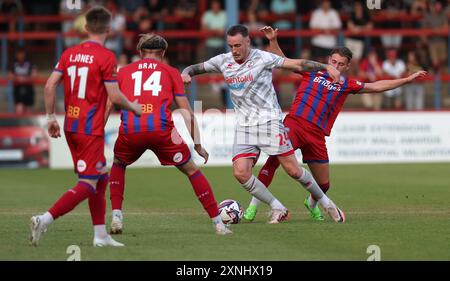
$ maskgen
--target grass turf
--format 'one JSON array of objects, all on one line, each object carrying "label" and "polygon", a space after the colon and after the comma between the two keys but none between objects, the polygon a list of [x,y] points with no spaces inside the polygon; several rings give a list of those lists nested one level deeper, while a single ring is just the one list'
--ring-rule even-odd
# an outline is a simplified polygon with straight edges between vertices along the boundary
[{"label": "grass turf", "polygon": [[[83,203],[70,213],[53,223],[37,248],[28,245],[28,225],[30,216],[45,211],[58,199],[60,195],[75,184],[75,176],[71,170],[20,170],[6,169],[0,170],[0,234],[0,260],[65,260],[70,256],[65,252],[69,245],[81,246],[81,260],[219,260],[223,261],[244,260],[365,260],[371,255],[366,252],[368,245],[380,246],[382,260],[450,260],[449,222],[450,210],[450,185],[449,164],[438,164],[342,165],[331,166],[332,186],[329,195],[347,214],[346,224],[335,224],[328,216],[324,222],[312,222],[302,204],[307,193],[282,171],[278,171],[271,188],[272,193],[292,212],[291,220],[278,225],[267,225],[269,208],[261,206],[254,223],[243,222],[232,226],[233,234],[225,237],[215,235],[211,222],[197,200],[187,178],[174,168],[131,169],[127,171],[124,207],[125,223],[124,234],[115,238],[127,245],[123,248],[95,248],[91,246],[93,233],[87,203]],[[209,167],[202,169],[212,185],[218,202],[230,198],[238,200],[245,209],[251,197],[237,183],[233,177],[231,167]],[[110,205],[107,199],[107,224],[110,224]]]}]

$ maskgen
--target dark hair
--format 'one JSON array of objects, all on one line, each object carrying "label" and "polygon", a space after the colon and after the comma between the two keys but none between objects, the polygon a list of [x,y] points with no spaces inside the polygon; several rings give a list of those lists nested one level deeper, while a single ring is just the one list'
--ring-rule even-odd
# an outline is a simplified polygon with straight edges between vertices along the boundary
[{"label": "dark hair", "polygon": [[107,32],[109,25],[110,27],[111,17],[111,13],[106,9],[102,7],[92,7],[86,14],[86,26],[87,30],[89,33],[98,34],[103,34]]},{"label": "dark hair", "polygon": [[227,35],[232,36],[236,36],[234,35],[240,34],[244,37],[248,37],[249,36],[249,32],[247,27],[243,25],[239,24],[237,25],[231,26],[227,31]]},{"label": "dark hair", "polygon": [[341,56],[345,57],[349,60],[347,61],[350,62],[352,58],[352,54],[351,50],[346,47],[338,47],[336,48],[335,48],[331,51],[330,56],[337,53],[338,54]]}]

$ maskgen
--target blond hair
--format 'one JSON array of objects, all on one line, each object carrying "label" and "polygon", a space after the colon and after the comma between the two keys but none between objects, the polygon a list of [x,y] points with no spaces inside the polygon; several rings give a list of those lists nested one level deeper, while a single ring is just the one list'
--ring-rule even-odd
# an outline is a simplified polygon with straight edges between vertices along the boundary
[{"label": "blond hair", "polygon": [[140,34],[139,37],[140,37],[139,41],[137,45],[137,51],[163,51],[167,50],[168,46],[168,44],[166,40],[161,36],[154,34]]}]

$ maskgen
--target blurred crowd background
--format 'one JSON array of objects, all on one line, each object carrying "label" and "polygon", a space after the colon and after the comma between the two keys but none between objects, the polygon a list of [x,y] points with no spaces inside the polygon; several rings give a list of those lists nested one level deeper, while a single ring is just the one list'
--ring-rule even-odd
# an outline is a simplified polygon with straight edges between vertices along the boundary
[{"label": "blurred crowd background", "polygon": [[[344,45],[350,48],[354,54],[349,75],[368,82],[376,80],[402,77],[424,68],[431,76],[423,81],[377,95],[363,95],[350,98],[345,106],[347,110],[431,110],[450,108],[449,67],[449,30],[450,0],[380,0],[380,9],[368,9],[366,0],[305,1],[295,0],[249,0],[239,2],[239,22],[247,25],[251,32],[252,43],[256,48],[265,49],[268,43],[258,30],[267,24],[279,29],[279,42],[287,57],[311,59],[326,62],[328,53],[335,46]],[[120,67],[138,58],[135,48],[139,33],[157,32],[167,38],[169,46],[166,58],[168,63],[181,70],[188,65],[200,62],[227,51],[225,33],[228,26],[227,2],[232,0],[193,1],[189,0],[101,0],[81,1],[80,9],[70,9],[66,0],[0,0],[0,67],[0,113],[13,112],[20,114],[44,112],[43,87],[46,78],[52,70],[59,54],[66,48],[79,43],[86,38],[83,12],[95,5],[103,5],[112,12],[113,18],[111,35],[105,46],[115,52]],[[197,80],[194,88],[188,89],[195,99],[203,100],[203,109],[231,107],[227,89],[220,77],[208,76]],[[274,75],[274,83],[281,106],[285,111],[289,108],[299,81],[298,76],[277,70]],[[58,111],[63,113],[62,94],[60,90]]]}]

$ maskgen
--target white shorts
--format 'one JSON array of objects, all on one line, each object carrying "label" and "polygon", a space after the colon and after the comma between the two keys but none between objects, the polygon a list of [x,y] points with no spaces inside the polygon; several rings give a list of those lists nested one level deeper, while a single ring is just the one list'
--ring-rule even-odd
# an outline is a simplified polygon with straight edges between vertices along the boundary
[{"label": "white shorts", "polygon": [[241,158],[254,158],[256,163],[261,150],[269,155],[287,156],[293,154],[294,151],[286,130],[282,122],[278,120],[272,120],[264,124],[260,124],[256,126],[241,126],[237,124],[235,130],[235,134],[233,148],[233,162]]}]

